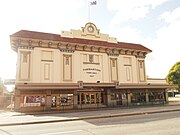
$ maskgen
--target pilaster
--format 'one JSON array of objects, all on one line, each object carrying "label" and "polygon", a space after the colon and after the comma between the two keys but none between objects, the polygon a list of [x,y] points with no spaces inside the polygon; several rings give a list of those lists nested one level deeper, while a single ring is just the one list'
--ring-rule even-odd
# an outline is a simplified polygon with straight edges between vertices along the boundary
[{"label": "pilaster", "polygon": [[15,111],[20,111],[20,90],[15,89],[15,100],[14,107]]},{"label": "pilaster", "polygon": [[51,99],[52,101],[51,96],[51,90],[47,90],[46,93],[47,94],[46,99],[46,110],[51,110],[51,101],[52,103]]}]

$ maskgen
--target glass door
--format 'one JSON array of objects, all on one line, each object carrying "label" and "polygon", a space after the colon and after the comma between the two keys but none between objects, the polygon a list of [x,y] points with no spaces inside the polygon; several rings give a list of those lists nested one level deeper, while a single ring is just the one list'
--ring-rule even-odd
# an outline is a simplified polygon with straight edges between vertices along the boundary
[{"label": "glass door", "polygon": [[93,94],[91,94],[91,104],[94,104],[95,102],[95,95]]},{"label": "glass door", "polygon": [[57,96],[52,96],[51,101],[51,106],[52,108],[56,108],[57,104],[56,102],[57,100]]},{"label": "glass door", "polygon": [[86,96],[86,104],[90,104],[91,103],[90,100],[91,102],[90,96],[91,95],[87,93]]},{"label": "glass door", "polygon": [[98,104],[103,103],[103,96],[104,96],[103,92],[85,92],[81,93],[82,92],[78,93],[78,98],[77,96],[78,104]]},{"label": "glass door", "polygon": [[122,105],[122,94],[120,93],[116,93],[117,98],[116,96],[117,100],[117,105]]},{"label": "glass door", "polygon": [[59,94],[55,94],[51,95],[51,109],[58,109],[59,107]]}]

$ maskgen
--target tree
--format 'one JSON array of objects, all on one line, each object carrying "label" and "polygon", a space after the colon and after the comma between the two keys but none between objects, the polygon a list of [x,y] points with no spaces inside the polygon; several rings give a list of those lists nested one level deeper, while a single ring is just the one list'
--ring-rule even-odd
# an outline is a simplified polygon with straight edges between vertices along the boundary
[{"label": "tree", "polygon": [[4,87],[2,79],[0,77],[0,94],[3,93],[3,89]]},{"label": "tree", "polygon": [[170,70],[166,78],[166,79],[169,84],[173,84],[178,85],[180,91],[180,62],[177,62],[177,64],[176,62]]}]

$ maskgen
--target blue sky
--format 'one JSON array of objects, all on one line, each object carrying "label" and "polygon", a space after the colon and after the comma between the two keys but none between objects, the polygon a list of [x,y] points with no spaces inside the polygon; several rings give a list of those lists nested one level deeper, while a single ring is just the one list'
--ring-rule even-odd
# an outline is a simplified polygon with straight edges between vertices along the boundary
[{"label": "blue sky", "polygon": [[[94,23],[99,28],[101,33],[105,33],[117,38],[121,42],[139,43],[154,51],[146,56],[146,63],[147,75],[152,78],[165,78],[173,64],[180,60],[179,49],[180,51],[180,0],[97,0],[97,5],[90,6],[90,21]],[[21,0],[6,0],[4,1],[0,1],[0,14],[1,18],[0,27],[0,35],[1,39],[0,52],[0,77],[5,79],[8,78],[15,78],[16,68],[16,53],[11,50],[9,36],[10,35],[22,29],[36,31],[51,33],[60,34],[62,30],[80,29],[89,21],[88,16],[88,10],[89,2],[94,0]]]}]

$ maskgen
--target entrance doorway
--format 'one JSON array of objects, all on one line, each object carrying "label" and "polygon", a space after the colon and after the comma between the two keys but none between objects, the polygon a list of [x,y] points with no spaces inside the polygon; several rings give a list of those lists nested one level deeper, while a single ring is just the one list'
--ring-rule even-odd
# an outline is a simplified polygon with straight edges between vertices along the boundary
[{"label": "entrance doorway", "polygon": [[78,95],[78,104],[103,104],[104,103],[104,99],[103,95],[104,97],[104,92],[79,92]]}]

